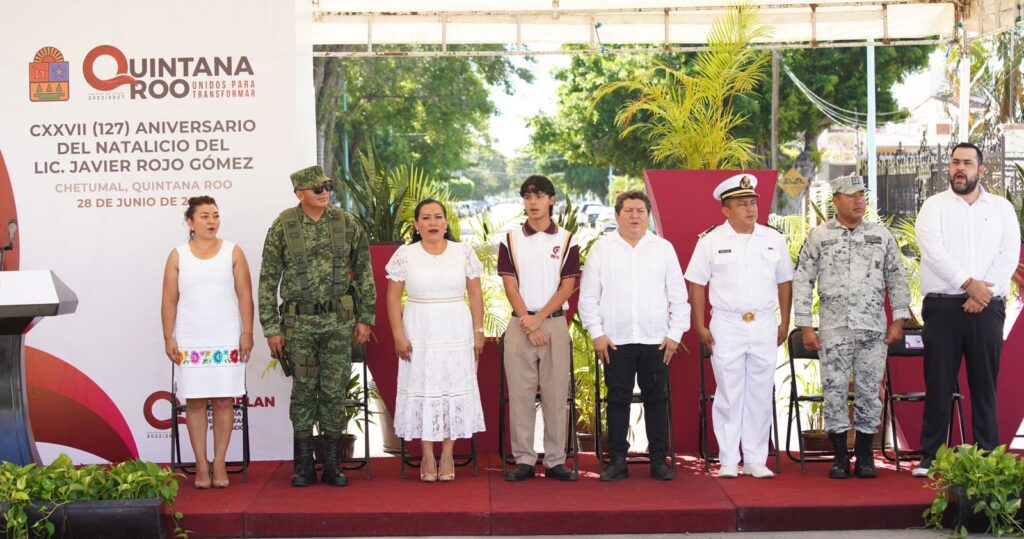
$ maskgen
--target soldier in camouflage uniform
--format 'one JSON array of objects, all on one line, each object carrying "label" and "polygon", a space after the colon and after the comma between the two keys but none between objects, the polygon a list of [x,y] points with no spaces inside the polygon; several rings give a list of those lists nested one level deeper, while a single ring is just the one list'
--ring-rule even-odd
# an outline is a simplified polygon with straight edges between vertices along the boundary
[{"label": "soldier in camouflage uniform", "polygon": [[375,320],[376,295],[366,234],[350,213],[329,204],[333,182],[318,166],[301,169],[290,176],[299,205],[282,212],[270,227],[265,242],[259,284],[259,316],[272,356],[280,361],[286,374],[294,374],[290,406],[290,416],[294,433],[294,473],[291,480],[292,486],[307,486],[316,482],[313,458],[313,426],[317,426],[324,439],[323,483],[344,487],[348,481],[340,467],[340,448],[343,431],[345,391],[350,377],[352,345],[366,343]]},{"label": "soldier in camouflage uniform", "polygon": [[[825,426],[835,451],[835,458],[829,473],[830,478],[847,478],[850,474],[850,457],[847,451],[847,432],[850,426],[847,410],[847,398],[851,367],[855,373],[854,426],[857,432],[855,445],[856,467],[855,474],[859,477],[875,477],[872,440],[880,421],[881,405],[879,390],[887,356],[887,345],[902,338],[904,320],[909,318],[910,293],[898,246],[892,234],[883,226],[862,220],[866,209],[866,189],[861,177],[854,175],[832,179],[833,199],[837,216],[811,230],[801,250],[793,284],[795,324],[802,329],[804,346],[809,350],[819,350],[824,394]],[[820,340],[813,327],[812,310],[815,280],[820,300]],[[894,321],[886,329],[885,292],[887,287]]]}]

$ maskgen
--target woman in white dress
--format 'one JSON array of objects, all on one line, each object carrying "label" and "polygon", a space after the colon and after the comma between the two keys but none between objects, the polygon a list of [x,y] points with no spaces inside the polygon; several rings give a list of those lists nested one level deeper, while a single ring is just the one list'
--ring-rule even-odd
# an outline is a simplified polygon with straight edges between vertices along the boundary
[{"label": "woman in white dress", "polygon": [[[253,346],[253,304],[251,278],[246,259],[241,249],[232,242],[217,238],[221,219],[215,201],[209,196],[190,197],[184,219],[189,229],[189,242],[170,251],[164,271],[161,315],[166,356],[173,364],[177,397],[186,399],[186,424],[196,461],[195,487],[201,489],[210,487],[223,488],[228,486],[225,458],[234,420],[232,406],[234,398],[245,393],[245,366]],[[207,461],[207,402],[213,405],[214,459],[212,465]]]},{"label": "woman in white dress", "polygon": [[[394,426],[397,435],[407,440],[420,439],[422,447],[421,480],[427,482],[455,480],[453,449],[455,439],[469,437],[485,428],[476,375],[476,364],[484,344],[482,291],[480,282],[483,266],[471,247],[453,240],[446,219],[446,210],[440,202],[428,198],[416,205],[413,242],[398,249],[386,267],[388,282],[387,298],[388,314],[399,362],[397,395]],[[440,463],[435,461],[434,444],[442,441]],[[404,311],[401,303],[403,291],[409,292]],[[467,291],[470,299],[468,308],[464,298]]]}]

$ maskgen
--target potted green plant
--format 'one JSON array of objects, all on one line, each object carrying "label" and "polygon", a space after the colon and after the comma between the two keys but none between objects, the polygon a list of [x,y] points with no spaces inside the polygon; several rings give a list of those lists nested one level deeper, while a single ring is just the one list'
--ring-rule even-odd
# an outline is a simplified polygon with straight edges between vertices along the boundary
[{"label": "potted green plant", "polygon": [[[830,451],[832,447],[824,425],[824,409],[823,402],[811,402],[802,402],[800,411],[803,421],[801,433],[802,444],[805,451]],[[802,395],[817,394],[822,394],[823,388],[820,377],[820,366],[818,361],[809,361],[802,372],[796,373],[796,379]]]},{"label": "potted green plant", "polygon": [[[350,426],[354,424],[358,431],[365,434],[362,419],[362,411],[360,407],[346,406],[344,410],[344,417],[345,431],[342,444],[342,459],[349,459],[353,457],[356,437],[350,430]],[[374,386],[365,386],[361,383],[359,374],[353,373],[346,388],[346,403],[363,403],[363,391],[367,392],[368,401],[373,398],[380,398]],[[368,412],[368,424],[375,424],[373,416],[379,413],[369,408]]]},{"label": "potted green plant", "polygon": [[928,474],[931,481],[927,486],[937,491],[934,501],[923,513],[926,527],[941,529],[951,528],[955,534],[965,536],[969,533],[985,532],[999,536],[1023,534],[1021,500],[1024,487],[1024,461],[1001,445],[992,451],[981,450],[975,445],[962,445],[952,450],[944,445],[939,450]]},{"label": "potted green plant", "polygon": [[[343,419],[344,431],[340,453],[342,461],[353,458],[355,442],[357,437],[350,429],[353,423],[360,433],[364,432],[362,421],[363,410],[359,407],[346,405],[343,409]],[[362,404],[364,391],[368,391],[367,398],[380,398],[374,387],[364,387],[359,373],[353,372],[346,387],[346,391],[344,400],[346,404],[353,403]],[[315,448],[316,462],[321,463],[324,449],[322,437],[318,434],[314,442]],[[370,425],[375,423],[372,417],[378,413],[371,409],[368,412]]]},{"label": "potted green plant", "polygon": [[[575,382],[575,401],[577,438],[579,442],[579,451],[584,452],[595,452],[597,426],[595,420],[595,408],[598,388],[595,378],[596,374],[594,366],[594,349],[588,334],[584,328],[577,312],[573,319],[569,329],[573,348],[573,367]],[[602,446],[607,447],[606,439],[607,435],[606,413],[604,413],[604,402],[602,399],[602,431],[604,438]],[[606,395],[606,389],[602,379],[600,383],[600,389],[602,396]]]},{"label": "potted green plant", "polygon": [[182,475],[150,462],[132,460],[109,466],[91,465],[76,467],[67,455],[62,454],[46,467],[33,464],[21,466],[8,462],[0,463],[0,519],[8,537],[51,536],[100,537],[161,537],[160,510],[165,505],[171,508],[176,537],[187,537],[189,532],[180,528],[181,513],[173,512],[173,505],[179,488],[177,480]]}]

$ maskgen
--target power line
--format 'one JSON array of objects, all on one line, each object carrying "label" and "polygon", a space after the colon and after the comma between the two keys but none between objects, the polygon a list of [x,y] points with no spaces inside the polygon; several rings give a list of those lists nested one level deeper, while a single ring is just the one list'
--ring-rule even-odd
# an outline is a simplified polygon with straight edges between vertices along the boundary
[{"label": "power line", "polygon": [[[852,129],[867,128],[867,120],[860,117],[866,118],[867,114],[846,109],[829,102],[815,93],[796,76],[789,67],[783,64],[784,69],[787,75],[794,84],[815,107],[824,115],[836,123]],[[875,116],[888,116],[900,114],[901,111],[878,112]]]}]

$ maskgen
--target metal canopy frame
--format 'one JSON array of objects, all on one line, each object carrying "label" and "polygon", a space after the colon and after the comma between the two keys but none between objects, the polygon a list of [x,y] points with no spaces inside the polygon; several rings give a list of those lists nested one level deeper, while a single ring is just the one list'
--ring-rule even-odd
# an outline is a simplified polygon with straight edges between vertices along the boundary
[{"label": "metal canopy frame", "polygon": [[[513,9],[491,0],[424,0],[414,3],[403,0],[312,0],[313,42],[320,46],[343,45],[345,50],[316,50],[314,57],[377,57],[570,55],[608,53],[691,52],[705,50],[706,34],[716,16],[732,6],[722,0],[659,0],[631,2],[626,0],[520,0]],[[872,41],[874,45],[936,45],[964,39],[972,41],[1021,25],[1021,2],[1010,0],[769,0],[757,2],[764,23],[775,31],[772,40],[753,45],[761,49],[783,49],[817,47],[861,47]],[[543,45],[559,43],[582,45],[578,50],[546,50]]]}]

